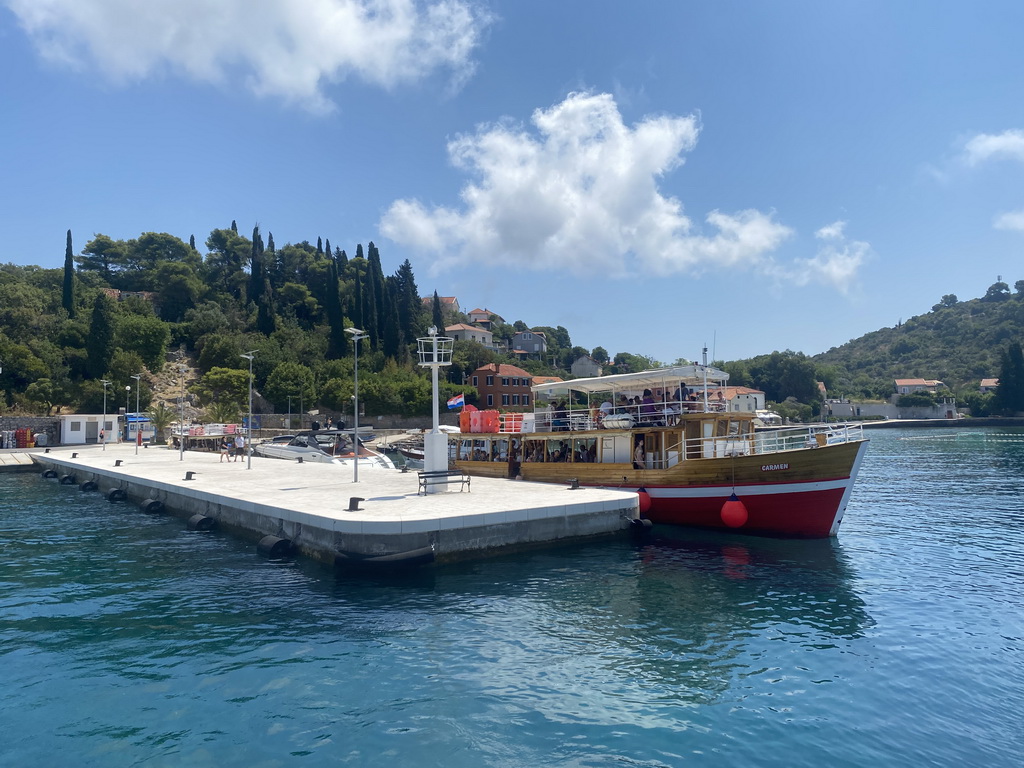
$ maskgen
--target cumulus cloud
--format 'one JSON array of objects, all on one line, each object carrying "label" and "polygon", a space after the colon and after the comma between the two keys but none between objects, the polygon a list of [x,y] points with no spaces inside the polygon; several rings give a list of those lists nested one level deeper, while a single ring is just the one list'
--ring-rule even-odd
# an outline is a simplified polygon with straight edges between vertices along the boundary
[{"label": "cumulus cloud", "polygon": [[1024,210],[1001,213],[994,218],[993,225],[996,229],[1018,231],[1024,232]]},{"label": "cumulus cloud", "polygon": [[807,259],[796,259],[793,268],[786,277],[798,285],[818,283],[832,286],[845,295],[849,293],[854,284],[857,272],[873,252],[868,242],[849,240],[845,234],[846,221],[837,221],[819,229],[814,236],[823,242],[814,257]]},{"label": "cumulus cloud", "polygon": [[658,180],[684,163],[683,153],[695,148],[701,125],[696,117],[650,116],[631,126],[625,125],[611,94],[572,93],[560,104],[533,112],[531,128],[507,121],[480,126],[475,133],[455,137],[447,147],[453,165],[472,178],[463,186],[461,207],[428,207],[416,200],[396,200],[382,218],[381,231],[392,240],[436,257],[435,270],[484,257],[498,264],[513,258],[518,268],[567,270],[581,275],[666,274],[761,263],[793,233],[770,214],[751,209],[728,214],[715,209],[705,217],[707,232],[697,232],[679,201],[659,192]]},{"label": "cumulus cloud", "polygon": [[115,82],[132,82],[169,71],[201,82],[227,83],[240,73],[255,94],[295,102],[317,112],[334,108],[324,91],[325,86],[351,77],[384,88],[417,81],[443,70],[457,86],[473,73],[472,54],[492,18],[473,0],[194,0],[0,0],[12,11],[41,54],[49,60],[80,69],[95,68]]},{"label": "cumulus cloud", "polygon": [[999,134],[979,134],[969,139],[964,145],[964,158],[969,165],[975,165],[989,159],[1009,158],[1024,161],[1024,131],[1012,129]]}]

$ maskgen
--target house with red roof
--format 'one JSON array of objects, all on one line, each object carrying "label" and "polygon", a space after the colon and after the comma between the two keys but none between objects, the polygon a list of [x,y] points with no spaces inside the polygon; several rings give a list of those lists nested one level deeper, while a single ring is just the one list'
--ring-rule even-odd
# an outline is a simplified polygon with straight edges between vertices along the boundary
[{"label": "house with red roof", "polygon": [[478,389],[480,408],[500,408],[504,410],[530,410],[532,405],[531,394],[532,374],[516,366],[505,364],[492,363],[480,367],[471,373],[470,383]]}]

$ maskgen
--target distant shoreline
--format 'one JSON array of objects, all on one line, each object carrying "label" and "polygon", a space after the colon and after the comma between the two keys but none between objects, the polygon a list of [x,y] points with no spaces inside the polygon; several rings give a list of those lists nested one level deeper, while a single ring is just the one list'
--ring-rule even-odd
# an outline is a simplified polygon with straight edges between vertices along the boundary
[{"label": "distant shoreline", "polygon": [[865,429],[888,429],[910,427],[974,428],[981,427],[1024,427],[1024,417],[979,417],[977,418],[953,419],[895,419],[861,422]]}]

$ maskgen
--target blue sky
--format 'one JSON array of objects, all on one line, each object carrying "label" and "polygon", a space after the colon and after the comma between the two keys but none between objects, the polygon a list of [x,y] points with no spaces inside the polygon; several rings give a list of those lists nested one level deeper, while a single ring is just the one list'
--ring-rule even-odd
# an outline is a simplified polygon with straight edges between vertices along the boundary
[{"label": "blue sky", "polygon": [[56,267],[63,262],[66,229],[72,229],[76,251],[97,233],[125,239],[156,230],[203,243],[210,231],[236,220],[244,233],[257,223],[280,244],[322,237],[353,254],[357,243],[376,242],[388,273],[409,257],[422,294],[456,295],[464,308],[487,307],[511,322],[567,327],[575,344],[649,355],[661,361],[698,358],[705,343],[726,361],[786,348],[813,354],[927,310],[946,293],[977,298],[994,282],[1024,280],[1024,4],[1017,2],[694,2],[315,0],[0,0],[0,150],[2,261]]}]

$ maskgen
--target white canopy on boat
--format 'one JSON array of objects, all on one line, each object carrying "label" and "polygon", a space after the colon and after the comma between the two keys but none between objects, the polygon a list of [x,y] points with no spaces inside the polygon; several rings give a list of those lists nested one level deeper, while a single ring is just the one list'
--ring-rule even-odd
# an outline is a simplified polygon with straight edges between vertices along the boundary
[{"label": "white canopy on boat", "polygon": [[704,385],[705,379],[709,384],[722,385],[730,378],[728,373],[716,368],[695,364],[685,365],[630,373],[557,382],[548,382],[535,385],[531,388],[535,395],[565,393],[572,391],[588,393],[611,392],[649,388],[673,389],[681,383],[691,387]]}]

